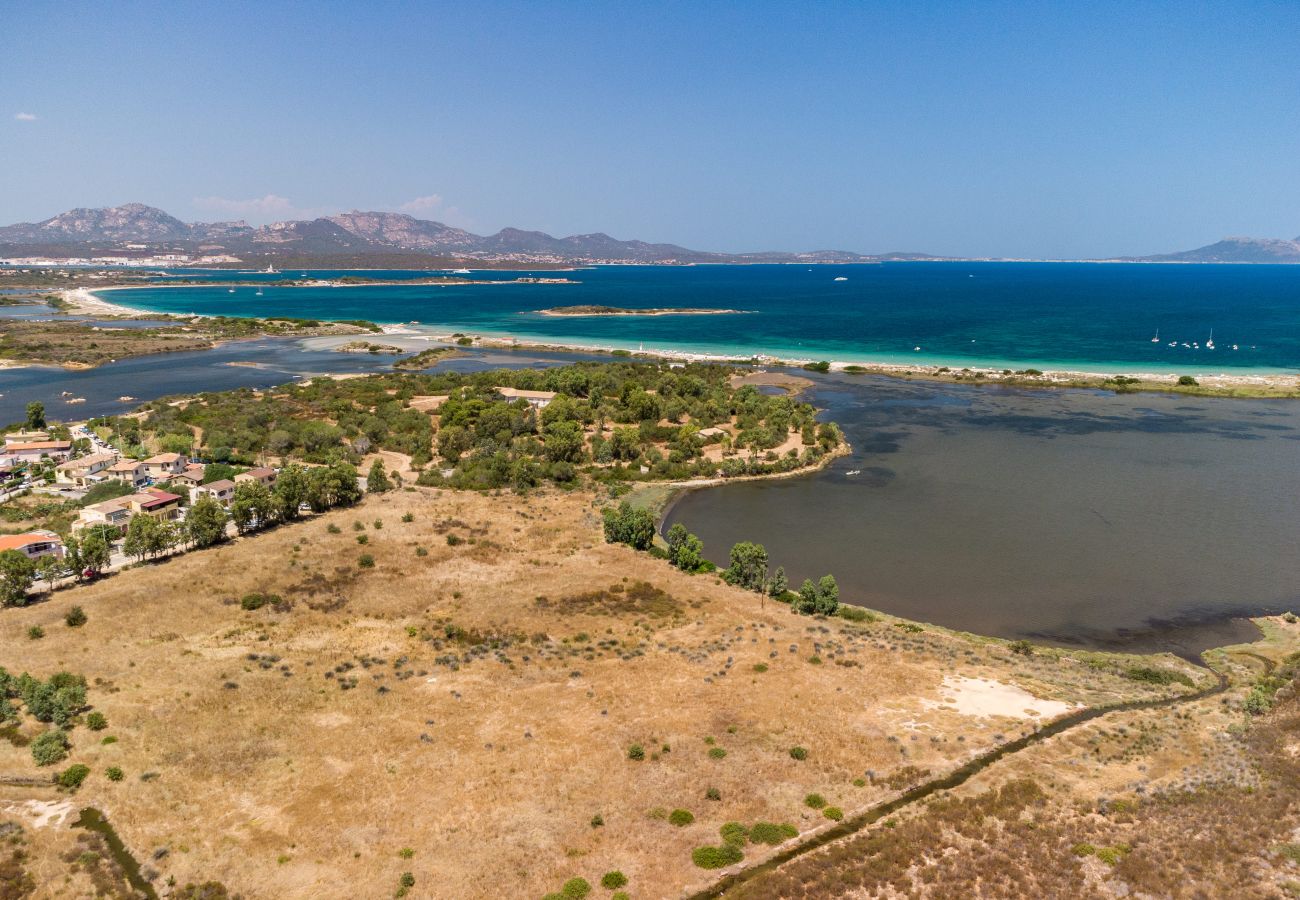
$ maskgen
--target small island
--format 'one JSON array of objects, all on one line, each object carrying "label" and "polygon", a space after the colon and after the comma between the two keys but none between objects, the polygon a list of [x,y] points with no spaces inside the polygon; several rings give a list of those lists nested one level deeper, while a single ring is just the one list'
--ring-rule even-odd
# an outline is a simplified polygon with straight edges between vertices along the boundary
[{"label": "small island", "polygon": [[539,310],[540,314],[550,316],[616,316],[625,315],[648,316],[677,315],[704,315],[737,314],[744,311],[731,309],[697,308],[627,308],[599,305],[573,305]]}]

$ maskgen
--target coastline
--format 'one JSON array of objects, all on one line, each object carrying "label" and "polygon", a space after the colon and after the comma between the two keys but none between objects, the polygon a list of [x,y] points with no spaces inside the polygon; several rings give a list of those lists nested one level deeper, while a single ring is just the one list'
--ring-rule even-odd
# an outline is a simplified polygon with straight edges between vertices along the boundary
[{"label": "coastline", "polygon": [[[1300,399],[1300,374],[1268,371],[1195,373],[1196,385],[1179,385],[1179,374],[1128,369],[1106,372],[1072,368],[1024,369],[1014,371],[990,365],[966,365],[964,359],[948,363],[933,361],[913,364],[879,361],[826,360],[830,372],[965,384],[1022,387],[1096,389],[1127,392],[1154,391],[1200,396],[1263,399]],[[745,357],[740,349],[734,354],[667,348],[628,348],[593,342],[513,337],[480,329],[472,332],[445,325],[421,324],[418,331],[403,323],[380,324],[385,334],[424,334],[427,340],[454,343],[463,335],[472,338],[475,346],[490,349],[511,349],[595,353],[679,362],[756,364],[762,366],[797,368],[820,362],[812,357],[792,357],[761,354]],[[95,294],[111,291],[140,289],[140,285],[112,285],[100,287],[71,289],[61,292],[73,312],[95,315],[139,316],[158,313],[106,301]],[[149,285],[170,289],[194,287],[190,285]],[[339,286],[371,287],[375,284]]]}]

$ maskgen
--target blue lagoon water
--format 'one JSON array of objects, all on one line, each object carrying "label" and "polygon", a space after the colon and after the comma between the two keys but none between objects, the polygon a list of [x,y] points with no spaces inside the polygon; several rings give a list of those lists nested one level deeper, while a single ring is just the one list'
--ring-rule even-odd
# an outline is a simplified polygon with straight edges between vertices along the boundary
[{"label": "blue lagoon water", "polygon": [[[405,285],[336,287],[284,287],[301,272],[254,276],[222,273],[219,278],[262,278],[263,297],[252,287],[150,287],[104,294],[112,302],[161,312],[369,319],[386,323],[418,322],[439,328],[592,346],[708,352],[737,357],[765,354],[798,359],[1205,374],[1224,372],[1300,372],[1300,266],[1169,265],[1061,263],[906,263],[873,265],[797,266],[594,267],[562,274],[580,284]],[[590,304],[637,308],[690,307],[744,310],[736,315],[637,317],[546,317],[537,312],[545,307]],[[392,279],[427,277],[430,273],[364,272],[368,276]],[[505,281],[520,273],[475,272],[474,277]],[[1204,348],[1212,332],[1217,350]],[[313,278],[340,274],[308,272]]]}]

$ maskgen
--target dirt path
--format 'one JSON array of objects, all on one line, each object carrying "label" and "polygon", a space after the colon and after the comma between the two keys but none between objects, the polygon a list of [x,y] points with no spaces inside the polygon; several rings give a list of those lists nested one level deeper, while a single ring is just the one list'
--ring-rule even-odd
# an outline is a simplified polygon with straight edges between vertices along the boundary
[{"label": "dirt path", "polygon": [[[1151,700],[1129,701],[1084,709],[1052,721],[1038,730],[985,752],[946,775],[920,784],[893,799],[876,804],[846,819],[834,827],[818,832],[765,860],[727,875],[704,890],[687,895],[688,900],[708,900],[723,897],[732,889],[774,871],[785,863],[861,831],[880,820],[938,792],[958,787],[1000,760],[1069,730],[1111,713],[1162,708],[1198,701],[1225,692],[1230,685],[1229,677],[1206,665],[1206,669],[1216,677],[1216,684],[1189,694]],[[1232,651],[1229,655],[1245,655],[1272,665],[1265,657],[1243,651]]]}]

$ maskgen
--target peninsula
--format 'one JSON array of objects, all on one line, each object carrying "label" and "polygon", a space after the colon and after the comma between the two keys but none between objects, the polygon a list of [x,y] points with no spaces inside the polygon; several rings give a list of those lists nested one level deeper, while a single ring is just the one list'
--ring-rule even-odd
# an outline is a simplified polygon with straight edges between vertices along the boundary
[{"label": "peninsula", "polygon": [[541,315],[554,316],[585,317],[598,316],[656,316],[679,315],[714,315],[737,314],[745,311],[734,309],[696,308],[686,307],[646,308],[633,308],[602,305],[573,305],[539,310]]}]

